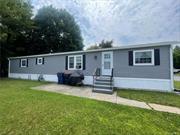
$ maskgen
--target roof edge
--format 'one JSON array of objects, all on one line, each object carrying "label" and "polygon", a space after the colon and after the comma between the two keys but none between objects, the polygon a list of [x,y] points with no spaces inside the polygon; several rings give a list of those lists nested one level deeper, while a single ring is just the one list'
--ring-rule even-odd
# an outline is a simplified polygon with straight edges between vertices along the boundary
[{"label": "roof edge", "polygon": [[163,42],[151,43],[143,44],[127,45],[123,45],[119,47],[107,48],[102,49],[88,50],[77,51],[65,52],[52,53],[44,54],[33,55],[21,56],[13,57],[9,57],[8,60],[12,59],[25,58],[38,57],[49,56],[64,55],[70,54],[85,53],[95,52],[106,51],[119,50],[124,49],[139,48],[148,47],[161,46],[165,46],[169,45],[180,44],[180,41],[170,41],[168,42]]}]

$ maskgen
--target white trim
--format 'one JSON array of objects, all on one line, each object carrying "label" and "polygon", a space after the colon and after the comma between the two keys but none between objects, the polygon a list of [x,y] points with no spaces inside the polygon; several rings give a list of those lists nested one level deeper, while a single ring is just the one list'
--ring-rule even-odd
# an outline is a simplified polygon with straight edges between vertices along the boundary
[{"label": "white trim", "polygon": [[114,77],[114,85],[115,87],[124,88],[137,89],[150,90],[159,91],[170,92],[172,91],[171,86],[171,80],[167,79],[156,79],[140,78],[126,78]]},{"label": "white trim", "polygon": [[[43,58],[42,57],[38,57],[37,60],[37,65],[42,65],[43,63]],[[39,63],[39,60],[41,60],[41,63]]]},{"label": "white trim", "polygon": [[[155,91],[170,92],[172,91],[171,86],[171,80],[169,79],[157,79],[141,78],[131,78],[119,77],[115,77],[113,78],[114,82],[114,87],[121,88],[129,89],[133,89],[150,90]],[[93,76],[85,76],[85,78],[83,82],[85,83],[83,84],[92,85],[93,83]]]},{"label": "white trim", "polygon": [[57,75],[53,75],[43,74],[30,74],[16,73],[10,73],[9,76],[9,78],[26,79],[31,80],[38,80],[38,77],[41,75],[43,75],[44,80],[46,81],[53,82],[57,82],[58,80]]},{"label": "white trim", "polygon": [[84,83],[86,85],[93,85],[93,76],[84,76],[83,84]]},{"label": "white trim", "polygon": [[173,66],[173,46],[171,46],[170,49],[170,70],[171,84],[171,89],[174,90],[174,79]]},{"label": "white trim", "polygon": [[[150,65],[154,65],[154,49],[147,49],[145,50],[137,50],[133,51],[133,65],[138,66],[145,66],[148,65],[146,66]],[[151,63],[136,63],[135,59],[136,57],[135,58],[136,53],[138,53],[139,52],[151,52]]]},{"label": "white trim", "polygon": [[[27,59],[21,59],[20,62],[20,67],[27,67]],[[22,61],[25,61],[26,63],[26,65],[24,66],[22,65]]]},{"label": "white trim", "polygon": [[[105,51],[107,52],[102,52],[101,64],[103,65],[101,65],[102,75],[111,75],[111,73],[113,66],[113,51]],[[110,71],[110,74],[103,74],[104,71],[102,70],[106,70],[108,69],[104,69],[104,54],[110,54],[111,55],[110,60],[111,63],[109,71]]]},{"label": "white trim", "polygon": [[[171,80],[169,79],[158,79],[140,78],[127,78],[115,77],[113,78],[114,82],[114,87],[122,88],[126,88],[126,89],[130,88],[131,89],[135,89],[159,91],[168,92],[172,92],[171,84]],[[14,73],[10,73],[9,76],[11,78],[29,79],[34,80],[38,80],[38,76],[41,74],[28,74]],[[58,81],[57,75],[51,75],[43,74],[45,81],[56,82]],[[87,85],[92,85],[93,83],[93,76],[85,76],[83,83]]]},{"label": "white trim", "polygon": [[[141,78],[133,78],[117,77],[113,77],[114,83],[113,82],[114,86],[115,87],[120,88],[131,89],[137,90],[135,89],[146,90],[159,91],[166,92],[170,92],[172,91],[171,86],[171,80],[169,79],[157,79]],[[92,85],[93,83],[93,76],[85,76],[85,78],[83,82],[85,83],[83,84]]]},{"label": "white trim", "polygon": [[[83,59],[82,55],[69,55],[68,58],[68,70],[82,70],[83,68]],[[79,69],[76,68],[77,60],[76,62],[77,57],[81,57],[81,68]],[[74,58],[74,67],[72,68],[69,67],[70,58]]]},{"label": "white trim", "polygon": [[120,50],[123,49],[132,49],[139,48],[148,47],[163,46],[168,46],[174,44],[179,44],[180,42],[176,41],[170,41],[168,42],[164,42],[152,43],[144,44],[128,45],[123,45],[119,47],[108,48],[102,49],[91,50],[81,51],[64,52],[62,54],[62,52],[60,53],[51,53],[47,54],[33,55],[25,56],[9,57],[9,59],[25,58],[26,56],[26,58],[31,57],[41,57],[48,56],[63,55],[73,54],[93,52],[106,51]]}]

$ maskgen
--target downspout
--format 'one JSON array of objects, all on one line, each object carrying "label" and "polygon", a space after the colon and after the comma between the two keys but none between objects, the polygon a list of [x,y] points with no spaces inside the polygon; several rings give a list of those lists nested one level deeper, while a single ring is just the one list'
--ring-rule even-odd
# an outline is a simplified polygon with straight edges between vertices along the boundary
[{"label": "downspout", "polygon": [[10,59],[8,57],[8,78],[10,78]]},{"label": "downspout", "polygon": [[174,91],[174,79],[173,66],[173,45],[170,45],[170,70],[171,84],[171,91]]}]

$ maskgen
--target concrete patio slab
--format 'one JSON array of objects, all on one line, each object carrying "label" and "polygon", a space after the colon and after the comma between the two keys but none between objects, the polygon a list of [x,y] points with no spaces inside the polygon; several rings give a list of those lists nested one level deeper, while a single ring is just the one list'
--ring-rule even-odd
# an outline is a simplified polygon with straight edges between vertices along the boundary
[{"label": "concrete patio slab", "polygon": [[82,97],[87,97],[91,96],[91,88],[89,87],[78,87],[63,85],[53,84],[49,84],[47,85],[43,85],[31,88],[34,89],[42,90],[52,92],[60,93],[68,95],[72,95]]},{"label": "concrete patio slab", "polygon": [[158,111],[173,113],[180,114],[180,108],[168,106],[156,104],[151,103],[147,103],[134,100],[132,100],[124,98],[117,96],[117,94],[115,91],[112,95],[108,94],[98,93],[92,92],[92,87],[78,87],[65,85],[51,84],[45,84],[47,85],[36,86],[38,87],[34,87],[31,89],[53,92],[69,95],[75,96],[88,98],[102,101],[106,101],[109,102],[114,103],[131,106],[141,108],[152,110],[152,109]]},{"label": "concrete patio slab", "polygon": [[71,95],[80,97],[84,97],[98,100],[111,102],[116,103],[116,92],[114,92],[111,96],[110,94],[96,93],[92,92],[92,87],[79,87],[64,85],[53,84],[49,84],[47,85],[43,85],[31,88],[34,89],[35,89],[47,91],[60,93],[68,95]]}]

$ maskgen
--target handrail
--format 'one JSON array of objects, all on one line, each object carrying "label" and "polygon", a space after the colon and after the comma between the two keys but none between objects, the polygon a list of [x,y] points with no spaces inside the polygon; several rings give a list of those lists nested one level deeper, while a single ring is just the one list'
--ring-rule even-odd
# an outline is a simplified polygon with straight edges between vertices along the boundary
[{"label": "handrail", "polygon": [[111,77],[113,77],[113,67],[111,70]]},{"label": "handrail", "polygon": [[97,68],[96,68],[93,73],[93,76],[97,75],[96,74]]},{"label": "handrail", "polygon": [[100,76],[100,74],[98,75],[97,73],[99,69],[100,71],[100,68],[96,68],[93,74],[93,91],[94,89],[95,78],[98,76]]},{"label": "handrail", "polygon": [[113,79],[112,81],[113,77],[113,67],[111,70],[111,77],[110,86],[113,87],[113,83],[112,85]]}]

